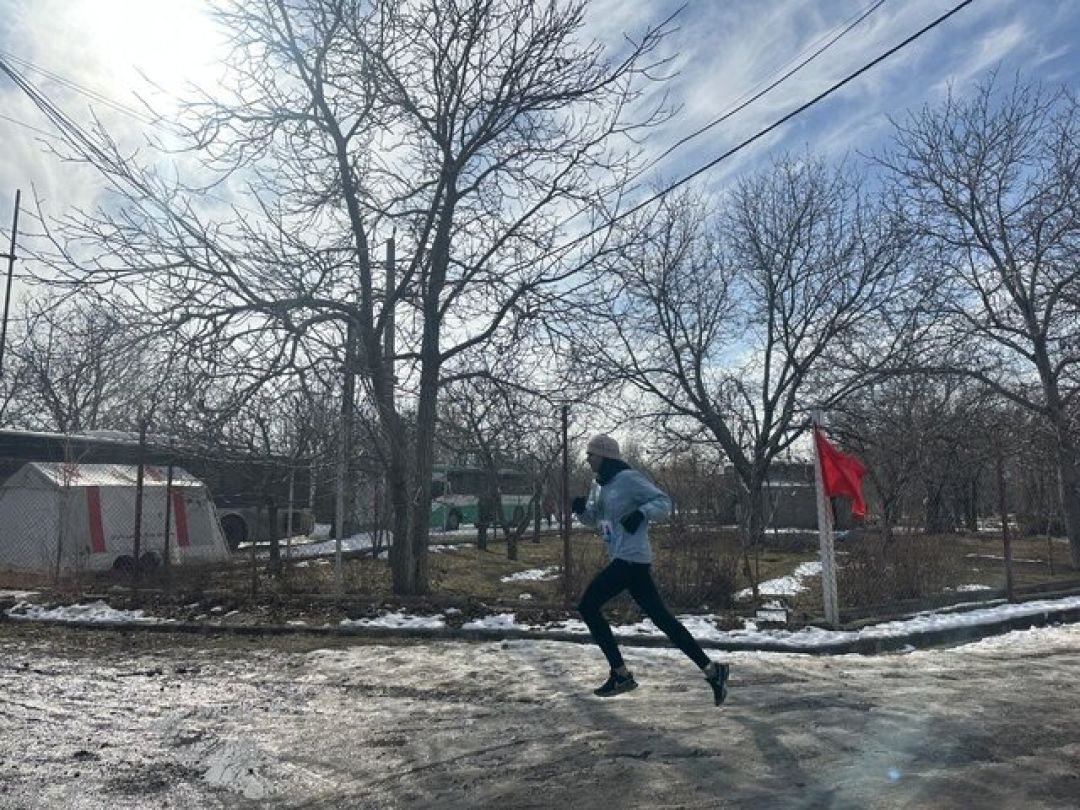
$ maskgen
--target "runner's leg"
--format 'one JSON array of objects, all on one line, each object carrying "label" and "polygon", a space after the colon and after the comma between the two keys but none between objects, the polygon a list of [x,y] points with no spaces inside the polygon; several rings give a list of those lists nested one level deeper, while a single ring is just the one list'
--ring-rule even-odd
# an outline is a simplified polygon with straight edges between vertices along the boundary
[{"label": "runner's leg", "polygon": [[593,638],[607,659],[612,670],[618,669],[624,665],[623,659],[609,625],[602,613],[603,605],[627,588],[627,562],[615,560],[597,574],[587,587],[578,606],[578,610],[589,629]]},{"label": "runner's leg", "polygon": [[651,576],[651,565],[644,563],[626,563],[630,567],[628,587],[631,595],[644,612],[663,633],[700,668],[704,669],[710,664],[710,659],[682,623],[678,621],[665,605]]}]

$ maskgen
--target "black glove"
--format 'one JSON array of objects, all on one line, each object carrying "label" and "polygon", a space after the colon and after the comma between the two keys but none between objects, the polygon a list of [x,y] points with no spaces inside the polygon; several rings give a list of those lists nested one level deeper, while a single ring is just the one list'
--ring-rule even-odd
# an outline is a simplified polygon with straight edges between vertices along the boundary
[{"label": "black glove", "polygon": [[574,514],[580,514],[585,511],[587,500],[585,496],[578,496],[572,499],[571,510]]},{"label": "black glove", "polygon": [[623,528],[629,533],[633,534],[639,527],[645,518],[644,514],[639,510],[635,510],[624,517],[620,521]]}]

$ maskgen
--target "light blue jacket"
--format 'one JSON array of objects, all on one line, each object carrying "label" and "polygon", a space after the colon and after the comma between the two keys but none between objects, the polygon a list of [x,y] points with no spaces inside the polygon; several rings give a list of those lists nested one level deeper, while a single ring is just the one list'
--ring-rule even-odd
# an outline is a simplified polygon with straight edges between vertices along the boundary
[{"label": "light blue jacket", "polygon": [[[605,544],[609,559],[640,563],[650,563],[652,559],[651,548],[648,537],[648,525],[650,521],[666,516],[671,510],[671,499],[638,470],[624,469],[617,473],[603,487],[594,481],[586,502],[586,507],[579,517],[585,525],[597,527]],[[635,510],[639,510],[646,516],[635,532],[629,533],[622,526],[620,521]]]}]

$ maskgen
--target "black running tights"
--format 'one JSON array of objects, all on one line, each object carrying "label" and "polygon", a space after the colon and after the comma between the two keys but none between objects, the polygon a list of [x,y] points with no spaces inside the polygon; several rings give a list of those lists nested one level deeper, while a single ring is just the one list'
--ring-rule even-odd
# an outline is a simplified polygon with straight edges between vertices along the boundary
[{"label": "black running tights", "polygon": [[634,563],[616,559],[596,575],[583,594],[578,610],[613,670],[623,665],[623,659],[608,623],[602,613],[602,606],[626,589],[643,611],[663,633],[699,667],[705,667],[711,661],[689,632],[671,613],[664,604],[652,578],[650,563]]}]

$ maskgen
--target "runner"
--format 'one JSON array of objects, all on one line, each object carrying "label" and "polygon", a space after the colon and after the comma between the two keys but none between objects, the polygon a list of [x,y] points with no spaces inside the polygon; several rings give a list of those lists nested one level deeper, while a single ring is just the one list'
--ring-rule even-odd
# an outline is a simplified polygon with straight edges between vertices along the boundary
[{"label": "runner", "polygon": [[633,690],[638,685],[625,663],[601,608],[625,589],[657,627],[700,668],[713,690],[715,706],[721,706],[726,699],[729,665],[711,661],[689,632],[666,608],[651,575],[652,552],[648,536],[648,521],[666,516],[671,508],[671,500],[644,475],[622,461],[618,442],[612,436],[597,434],[587,445],[587,461],[597,479],[588,496],[575,497],[571,509],[584,524],[596,527],[604,541],[610,562],[588,585],[577,608],[610,665],[610,677],[593,693],[601,697],[609,697]]}]

